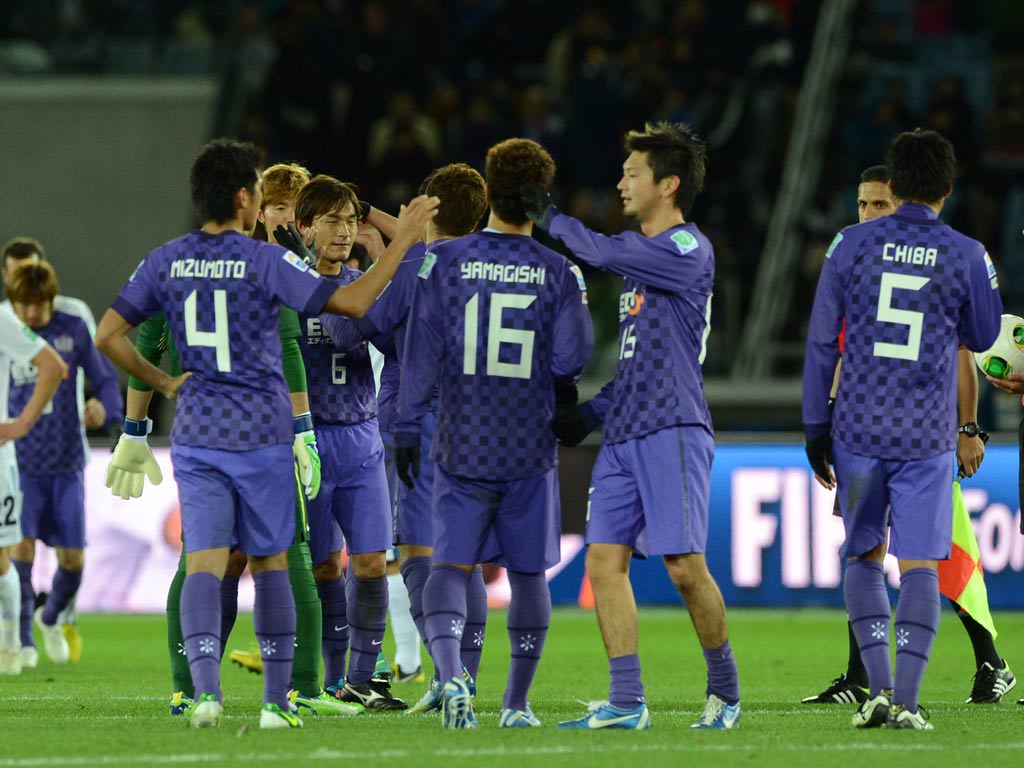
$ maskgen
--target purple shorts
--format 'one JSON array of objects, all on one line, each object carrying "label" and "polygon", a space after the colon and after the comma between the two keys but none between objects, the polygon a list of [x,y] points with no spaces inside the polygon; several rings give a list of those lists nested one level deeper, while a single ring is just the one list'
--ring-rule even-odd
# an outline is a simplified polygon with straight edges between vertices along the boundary
[{"label": "purple shorts", "polygon": [[350,555],[386,551],[393,546],[393,530],[389,492],[384,460],[384,448],[375,418],[355,425],[321,425],[316,427],[316,436],[321,462],[321,488],[316,498],[308,502],[311,553],[314,564],[325,562],[331,553],[340,550],[342,534]]},{"label": "purple shorts", "polygon": [[227,451],[172,444],[171,456],[181,507],[182,529],[186,552],[236,546],[248,555],[264,557],[284,552],[295,540],[295,479],[294,458],[290,443],[248,451]]},{"label": "purple shorts", "polygon": [[410,490],[403,485],[397,512],[397,540],[398,544],[428,547],[433,547],[432,503],[436,465],[430,457],[431,444],[438,414],[434,411],[428,411],[424,416],[422,421],[420,471],[419,477],[415,479],[414,487]]},{"label": "purple shorts", "polygon": [[672,426],[637,438],[602,446],[593,470],[589,495],[586,534],[586,543],[608,543],[630,546],[637,556],[704,553],[706,549],[710,477],[714,448],[714,436],[701,426]]},{"label": "purple shorts", "polygon": [[944,559],[949,557],[952,537],[952,483],[955,459],[952,452],[924,459],[904,461],[875,459],[854,454],[837,442],[834,446],[835,470],[846,535],[840,554],[844,557],[860,556],[884,543],[888,529],[889,539],[888,551],[898,558],[916,560]]},{"label": "purple shorts", "polygon": [[21,473],[20,480],[23,497],[21,520],[22,533],[26,537],[39,539],[49,546],[74,549],[84,549],[86,545],[85,533],[84,477],[81,469],[51,474],[33,474]]},{"label": "purple shorts", "polygon": [[557,466],[536,477],[505,481],[486,481],[455,477],[438,465],[435,470],[433,504],[434,562],[464,565],[495,561],[511,570],[524,573],[538,573],[556,565],[560,559],[561,523]]}]

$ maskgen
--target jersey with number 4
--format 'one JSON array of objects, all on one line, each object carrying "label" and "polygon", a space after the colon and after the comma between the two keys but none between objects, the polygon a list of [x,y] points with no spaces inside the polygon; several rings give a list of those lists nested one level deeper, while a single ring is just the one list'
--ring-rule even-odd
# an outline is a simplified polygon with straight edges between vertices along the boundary
[{"label": "jersey with number 4", "polygon": [[845,316],[846,328],[841,374],[832,427],[833,437],[856,454],[879,459],[910,460],[932,457],[955,448],[957,353],[960,342],[973,352],[987,349],[997,336],[1002,308],[995,270],[983,245],[944,224],[929,206],[907,203],[891,215],[845,228],[834,240],[826,256],[811,315],[804,373],[803,416],[810,431],[829,422],[827,401],[838,356],[838,336]]},{"label": "jersey with number 4", "polygon": [[603,427],[604,443],[617,443],[675,425],[697,425],[713,430],[704,390],[702,368],[709,329],[715,263],[712,245],[694,223],[681,224],[651,238],[632,231],[611,237],[595,233],[570,216],[559,214],[552,221],[548,232],[563,242],[576,257],[598,268],[625,277],[619,304],[619,335],[618,362]]},{"label": "jersey with number 4", "polygon": [[536,476],[555,465],[556,443],[549,425],[554,414],[555,386],[574,384],[593,350],[593,332],[582,274],[569,260],[528,237],[489,230],[430,245],[422,264],[410,312],[403,358],[396,434],[419,433],[421,419],[431,403],[434,382],[440,383],[440,401],[430,456],[447,471],[455,476],[485,480],[506,480]]},{"label": "jersey with number 4", "polygon": [[277,245],[255,240],[235,231],[213,235],[197,231],[157,248],[145,258],[111,307],[135,326],[159,311],[164,311],[183,370],[193,373],[179,393],[171,439],[178,444],[235,451],[243,451],[292,442],[291,406],[283,374],[279,321],[279,303],[306,312],[320,312],[335,289],[294,254]]}]

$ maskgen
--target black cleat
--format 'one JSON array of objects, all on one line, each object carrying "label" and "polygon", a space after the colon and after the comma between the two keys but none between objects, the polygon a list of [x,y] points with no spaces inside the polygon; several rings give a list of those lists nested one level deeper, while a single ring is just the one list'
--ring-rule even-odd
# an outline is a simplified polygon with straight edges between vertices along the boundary
[{"label": "black cleat", "polygon": [[844,673],[833,680],[827,688],[819,694],[802,699],[800,703],[807,704],[860,704],[867,701],[868,693],[865,689],[848,681]]},{"label": "black cleat", "polygon": [[372,679],[366,683],[355,685],[347,681],[336,697],[343,701],[361,704],[368,710],[391,711],[405,710],[409,707],[404,701],[393,696],[390,692],[390,684],[385,681]]},{"label": "black cleat", "polygon": [[988,662],[983,663],[974,676],[974,682],[970,696],[966,699],[965,703],[983,704],[988,703],[999,703],[1003,695],[1016,686],[1016,679],[1004,659],[1002,669],[996,669]]}]

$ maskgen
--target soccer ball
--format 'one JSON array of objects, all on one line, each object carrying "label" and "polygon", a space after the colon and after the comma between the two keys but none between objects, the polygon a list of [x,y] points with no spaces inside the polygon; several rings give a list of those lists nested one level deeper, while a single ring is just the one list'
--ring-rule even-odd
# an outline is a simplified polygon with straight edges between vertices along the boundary
[{"label": "soccer ball", "polygon": [[1024,319],[1014,315],[1004,314],[1001,318],[1001,324],[998,336],[992,347],[985,351],[974,353],[975,360],[979,368],[986,374],[994,378],[1001,379],[1013,373],[1024,373]]}]

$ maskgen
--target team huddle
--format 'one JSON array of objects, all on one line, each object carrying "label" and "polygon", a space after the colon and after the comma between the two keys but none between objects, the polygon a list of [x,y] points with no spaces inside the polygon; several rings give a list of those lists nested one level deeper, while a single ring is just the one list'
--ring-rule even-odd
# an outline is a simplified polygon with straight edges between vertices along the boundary
[{"label": "team huddle", "polygon": [[[660,556],[689,613],[708,669],[703,711],[691,728],[730,730],[741,722],[739,681],[722,596],[705,560],[714,435],[701,372],[709,331],[715,267],[712,244],[686,216],[705,181],[705,144],[682,124],[657,123],[627,134],[619,197],[640,230],[609,237],[592,231],[551,203],[555,163],[539,143],[513,138],[490,147],[483,175],[461,162],[434,170],[396,217],[359,200],[355,186],[290,163],[263,167],[255,146],[221,138],[204,147],[191,168],[191,196],[201,228],[154,250],[140,263],[95,329],[60,305],[56,279],[40,248],[5,280],[13,312],[0,312],[0,402],[14,417],[0,426],[0,673],[32,666],[32,621],[58,664],[80,653],[73,606],[84,564],[83,427],[124,424],[107,472],[107,487],[126,500],[163,478],[147,442],[152,391],[177,401],[170,448],[181,508],[183,553],[166,601],[173,690],[170,708],[196,728],[217,726],[225,710],[219,670],[237,611],[239,577],[248,566],[255,584],[254,625],[264,683],[260,728],[301,728],[303,714],[355,716],[369,710],[439,713],[444,728],[476,728],[476,679],[488,616],[481,562],[504,566],[512,589],[506,624],[511,650],[499,727],[540,727],[529,697],[553,614],[545,571],[559,562],[558,444],[575,445],[600,426],[604,435],[589,489],[586,564],[609,662],[609,697],[559,729],[650,728],[638,652],[638,615],[628,575],[631,557]],[[957,344],[979,351],[991,344],[1002,307],[985,249],[937,219],[952,179],[929,177],[953,152],[936,133],[901,134],[890,149],[891,190],[903,203],[884,223],[844,229],[829,251],[812,318],[803,396],[809,458],[820,483],[837,489],[844,525],[851,655],[863,659],[862,680],[847,675],[814,700],[859,703],[854,725],[930,729],[916,698],[938,619],[936,564],[950,553]],[[380,654],[389,609],[388,554],[396,545],[411,619],[437,670],[414,707],[394,697]],[[592,401],[580,403],[576,384],[594,348],[594,335],[583,271],[566,256],[622,278],[617,373]],[[879,562],[889,547],[904,567],[895,684],[888,662],[889,608]],[[37,537],[57,550],[59,567],[46,601],[32,615],[31,563]],[[985,662],[1004,693],[1016,681],[997,655]],[[957,459],[972,473],[981,461],[973,444],[955,445]],[[123,409],[113,370],[97,349],[131,377]],[[75,426],[74,440],[46,432],[58,418]],[[357,242],[366,246],[371,264],[349,266]],[[84,406],[79,369],[97,394]],[[846,343],[838,370],[838,338],[845,322]],[[533,237],[541,228],[559,252]]]}]

